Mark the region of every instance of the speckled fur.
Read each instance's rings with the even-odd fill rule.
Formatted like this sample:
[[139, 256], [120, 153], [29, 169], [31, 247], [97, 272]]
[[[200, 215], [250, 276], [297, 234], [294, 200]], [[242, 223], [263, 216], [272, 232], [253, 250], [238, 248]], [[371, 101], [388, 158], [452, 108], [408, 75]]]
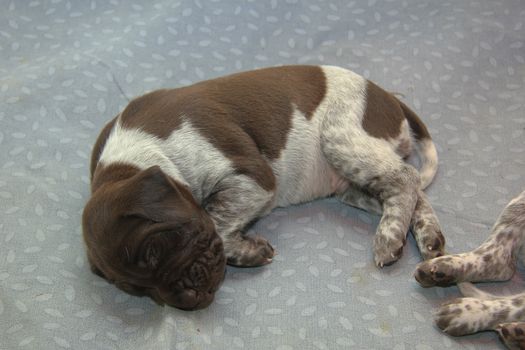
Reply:
[[415, 276], [419, 283], [425, 287], [436, 286], [444, 286], [459, 282], [460, 290], [465, 297], [453, 300], [440, 306], [436, 314], [436, 323], [439, 328], [451, 335], [458, 336], [489, 330], [496, 330], [505, 344], [512, 349], [525, 349], [525, 293], [509, 296], [497, 296], [481, 291], [468, 282], [493, 281], [504, 281], [510, 279], [515, 272], [517, 258], [524, 259], [525, 227], [525, 190], [506, 206], [493, 228], [490, 236], [481, 246], [470, 252], [460, 254], [445, 256], [423, 262], [417, 266]]

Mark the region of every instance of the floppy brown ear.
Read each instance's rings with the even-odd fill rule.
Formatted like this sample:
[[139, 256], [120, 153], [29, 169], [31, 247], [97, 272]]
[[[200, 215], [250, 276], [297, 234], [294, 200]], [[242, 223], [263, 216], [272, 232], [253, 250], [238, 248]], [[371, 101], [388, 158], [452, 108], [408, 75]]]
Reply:
[[133, 215], [142, 217], [155, 222], [159, 222], [186, 221], [195, 215], [195, 211], [198, 207], [194, 201], [189, 191], [180, 184], [178, 184], [164, 173], [158, 166], [154, 166], [142, 171], [131, 179], [126, 185], [125, 191], [130, 197], [126, 215]]

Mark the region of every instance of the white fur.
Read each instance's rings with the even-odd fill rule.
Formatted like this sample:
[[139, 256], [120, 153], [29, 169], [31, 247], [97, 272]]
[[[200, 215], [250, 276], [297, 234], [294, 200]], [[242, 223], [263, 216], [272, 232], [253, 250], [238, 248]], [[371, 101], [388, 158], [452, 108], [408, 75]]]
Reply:
[[190, 122], [185, 120], [179, 129], [175, 130], [166, 141], [163, 148], [166, 154], [177, 168], [183, 177], [185, 181], [189, 184], [193, 194], [199, 203], [209, 195], [214, 189], [221, 179], [234, 174], [234, 168], [230, 160], [227, 158], [204, 137], [198, 131]]
[[152, 166], [158, 165], [165, 172], [174, 179], [183, 183], [187, 184], [180, 173], [178, 169], [167, 156], [163, 148], [164, 144], [163, 140], [153, 135], [147, 133], [139, 129], [126, 129], [121, 127], [119, 116], [109, 136], [99, 159], [100, 164], [107, 165], [117, 163], [129, 164], [135, 166], [140, 169], [146, 169]]
[[428, 139], [424, 139], [417, 144], [416, 151], [418, 156], [422, 163], [420, 170], [421, 182], [421, 188], [424, 189], [432, 182], [435, 175], [437, 171], [438, 165], [438, 158], [437, 151], [433, 142]]
[[157, 165], [172, 178], [189, 187], [198, 202], [207, 196], [221, 179], [234, 172], [231, 162], [205, 138], [188, 122], [184, 121], [179, 129], [175, 130], [166, 141], [162, 139], [137, 129], [126, 129], [121, 127], [120, 118], [115, 125], [107, 141], [100, 158], [101, 164], [121, 163], [133, 165], [143, 170], [152, 166]]
[[272, 167], [277, 180], [277, 189], [276, 206], [284, 206], [312, 200], [316, 198], [329, 196], [339, 189], [344, 188], [347, 183], [340, 175], [336, 173], [326, 160], [321, 151], [320, 142], [320, 125], [321, 117], [320, 108], [309, 121], [299, 110], [294, 109], [291, 126], [286, 145], [279, 158], [272, 162]]
[[[372, 137], [363, 129], [362, 123], [366, 105], [366, 98], [367, 80], [353, 72], [337, 67], [323, 66], [323, 70], [326, 77], [327, 85], [326, 97], [323, 104], [328, 111], [324, 116], [321, 128], [325, 138], [345, 137], [337, 144], [348, 145], [352, 148], [352, 154], [371, 155], [371, 159], [382, 159], [383, 161], [372, 166], [378, 167], [371, 172], [376, 173], [388, 173], [399, 167], [401, 161], [394, 151], [391, 143], [383, 139]], [[351, 159], [355, 162], [356, 168], [367, 169], [370, 165], [367, 159]], [[356, 180], [361, 187], [367, 179], [358, 177]], [[339, 130], [346, 130], [342, 135]], [[351, 168], [344, 172], [351, 173]]]

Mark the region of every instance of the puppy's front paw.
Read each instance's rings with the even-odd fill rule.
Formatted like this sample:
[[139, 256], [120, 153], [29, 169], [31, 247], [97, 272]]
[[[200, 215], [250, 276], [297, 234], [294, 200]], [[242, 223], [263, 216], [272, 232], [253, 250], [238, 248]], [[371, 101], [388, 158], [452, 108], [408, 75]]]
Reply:
[[493, 301], [489, 300], [482, 300], [475, 298], [458, 298], [440, 306], [435, 315], [435, 321], [437, 326], [446, 333], [455, 336], [460, 336], [475, 333], [481, 331], [495, 329], [496, 324], [505, 319], [503, 314], [504, 310], [495, 305]]
[[257, 236], [242, 236], [242, 239], [231, 244], [229, 244], [228, 251], [226, 251], [227, 261], [229, 265], [240, 267], [253, 267], [265, 265], [271, 263], [275, 253], [273, 248], [268, 241], [260, 236], [256, 235]]
[[382, 268], [382, 267], [391, 265], [401, 258], [402, 254], [403, 248], [405, 242], [403, 240], [393, 239], [380, 234], [376, 234], [373, 245], [374, 253], [374, 259], [377, 266]]
[[525, 322], [512, 322], [510, 323], [505, 323], [498, 325], [497, 329], [496, 329], [499, 334], [500, 338], [508, 348], [512, 350], [516, 350], [525, 349]]

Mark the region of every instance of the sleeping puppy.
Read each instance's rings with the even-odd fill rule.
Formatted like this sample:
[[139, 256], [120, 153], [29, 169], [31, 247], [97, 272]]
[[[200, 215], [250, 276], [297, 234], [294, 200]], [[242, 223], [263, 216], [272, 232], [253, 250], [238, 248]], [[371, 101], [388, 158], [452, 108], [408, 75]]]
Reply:
[[[83, 212], [83, 233], [92, 270], [126, 292], [149, 296], [157, 302], [183, 309], [196, 309], [208, 306], [225, 275], [225, 264], [247, 267], [265, 265], [272, 261], [274, 249], [263, 237], [245, 235], [245, 226], [275, 208], [335, 195], [347, 204], [383, 214], [374, 239], [374, 260], [380, 268], [399, 259], [410, 226], [424, 259], [441, 256], [444, 242], [436, 216], [422, 191], [432, 180], [437, 170], [437, 152], [426, 127], [406, 105], [373, 83], [348, 70], [329, 66], [286, 66], [245, 72], [202, 82], [183, 88], [158, 90], [136, 98], [102, 130], [93, 150], [91, 166], [92, 195]], [[416, 148], [421, 158], [421, 172], [403, 161]]]

